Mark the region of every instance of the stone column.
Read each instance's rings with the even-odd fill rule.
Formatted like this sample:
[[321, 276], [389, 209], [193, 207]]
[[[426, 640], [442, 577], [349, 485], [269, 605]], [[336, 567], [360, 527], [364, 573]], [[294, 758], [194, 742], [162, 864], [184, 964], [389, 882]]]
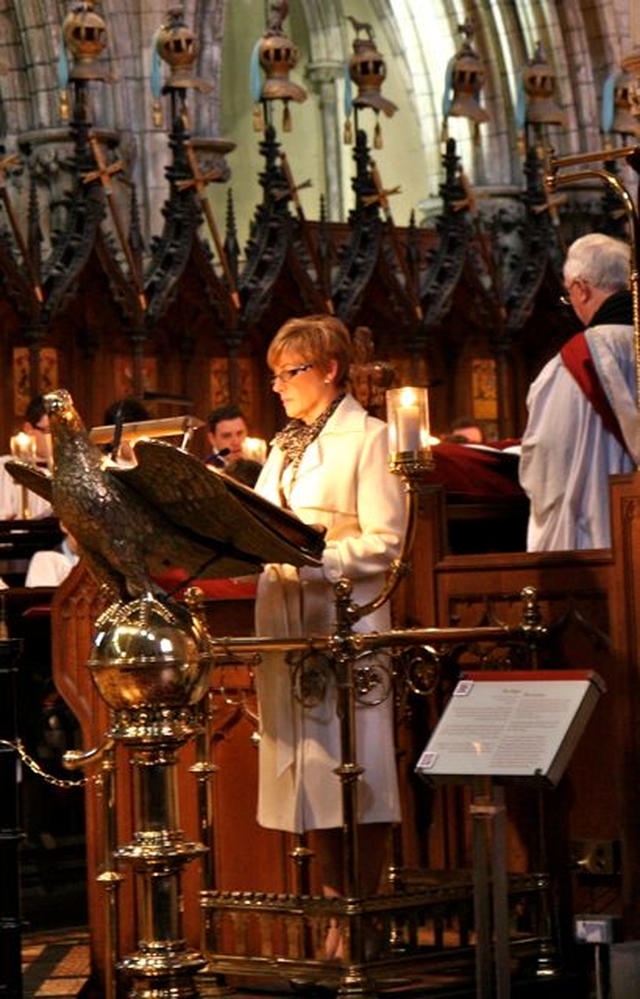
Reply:
[[338, 111], [338, 94], [337, 81], [345, 69], [342, 62], [330, 60], [323, 60], [308, 64], [306, 75], [310, 83], [319, 95], [324, 152], [324, 168], [327, 216], [329, 221], [341, 221], [344, 217], [342, 170], [342, 159], [340, 154], [341, 126]]

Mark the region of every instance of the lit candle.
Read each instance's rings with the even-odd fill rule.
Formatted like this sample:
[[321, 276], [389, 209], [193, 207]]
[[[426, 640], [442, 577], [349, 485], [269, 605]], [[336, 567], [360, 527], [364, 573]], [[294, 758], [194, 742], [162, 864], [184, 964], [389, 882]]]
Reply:
[[248, 459], [256, 461], [262, 464], [265, 462], [267, 445], [265, 439], [246, 437], [243, 442], [242, 447], [243, 456]]
[[417, 452], [420, 448], [420, 410], [418, 406], [404, 406], [399, 408], [397, 414], [398, 440], [398, 450], [401, 452]]
[[[21, 431], [10, 438], [10, 444], [11, 454], [16, 458], [34, 466], [36, 459], [35, 439], [30, 435]], [[30, 518], [30, 511], [26, 487], [22, 484], [20, 488], [21, 496], [22, 518], [25, 520]]]
[[426, 387], [414, 387], [404, 386], [387, 390], [386, 395], [389, 448], [392, 461], [427, 461], [430, 449], [428, 394]]
[[404, 388], [400, 395], [397, 411], [397, 438], [398, 452], [418, 452], [421, 447], [421, 414], [419, 401], [415, 392], [410, 388]]
[[31, 464], [35, 464], [35, 441], [32, 436], [24, 432], [20, 432], [10, 438], [10, 444], [11, 452], [14, 457]]

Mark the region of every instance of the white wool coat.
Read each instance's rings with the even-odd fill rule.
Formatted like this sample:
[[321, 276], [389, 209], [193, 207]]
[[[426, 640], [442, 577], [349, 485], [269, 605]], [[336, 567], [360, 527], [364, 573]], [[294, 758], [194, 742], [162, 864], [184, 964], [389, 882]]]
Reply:
[[[256, 607], [256, 634], [271, 637], [334, 633], [335, 625], [334, 584], [344, 575], [353, 582], [353, 598], [358, 605], [370, 601], [381, 591], [390, 562], [399, 555], [405, 523], [405, 501], [401, 482], [388, 469], [387, 424], [369, 415], [354, 398], [347, 394], [316, 439], [308, 446], [293, 477], [281, 450], [274, 445], [255, 489], [277, 505], [286, 505], [304, 522], [326, 527], [326, 545], [321, 568], [267, 565], [259, 580]], [[293, 832], [342, 826], [341, 785], [334, 771], [340, 762], [340, 729], [336, 709], [335, 687], [332, 683], [322, 704], [304, 709], [292, 693], [291, 670], [281, 653], [267, 653], [256, 673], [261, 724], [258, 822], [264, 826]], [[356, 706], [357, 763], [365, 768], [358, 784], [359, 821], [368, 822], [399, 821], [400, 816], [393, 729], [393, 699], [390, 693], [378, 706]], [[391, 626], [388, 603], [356, 624], [356, 631], [381, 631]], [[379, 653], [388, 669], [388, 659]]]

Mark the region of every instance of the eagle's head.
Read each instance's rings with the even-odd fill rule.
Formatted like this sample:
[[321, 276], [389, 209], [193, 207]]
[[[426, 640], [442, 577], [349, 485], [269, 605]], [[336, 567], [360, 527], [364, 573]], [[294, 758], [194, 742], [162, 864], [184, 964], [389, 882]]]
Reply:
[[50, 417], [59, 417], [74, 409], [73, 402], [71, 395], [66, 389], [56, 389], [46, 394], [43, 401], [47, 412]]
[[60, 388], [47, 393], [44, 397], [45, 410], [49, 416], [53, 442], [54, 458], [59, 448], [66, 447], [67, 442], [72, 442], [76, 447], [81, 446], [79, 442], [88, 442], [88, 434], [84, 424], [74, 405], [72, 397], [68, 390]]

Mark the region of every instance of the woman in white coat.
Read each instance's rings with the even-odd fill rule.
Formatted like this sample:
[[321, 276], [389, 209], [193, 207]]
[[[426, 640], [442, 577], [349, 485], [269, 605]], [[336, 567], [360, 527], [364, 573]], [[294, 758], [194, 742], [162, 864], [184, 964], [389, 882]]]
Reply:
[[[313, 316], [288, 321], [277, 333], [267, 353], [274, 391], [278, 393], [290, 422], [277, 435], [255, 489], [267, 499], [294, 512], [305, 523], [324, 526], [326, 545], [321, 568], [266, 565], [258, 583], [256, 626], [258, 635], [287, 636], [334, 633], [335, 625], [334, 583], [346, 576], [353, 585], [353, 600], [365, 604], [380, 593], [389, 564], [400, 552], [405, 515], [402, 485], [388, 469], [387, 424], [369, 415], [347, 390], [351, 350], [350, 336], [345, 326], [333, 316]], [[258, 822], [267, 827], [298, 833], [315, 829], [314, 842], [324, 890], [327, 894], [342, 893], [341, 838], [342, 815], [340, 782], [334, 771], [340, 762], [340, 732], [334, 684], [320, 705], [303, 707], [292, 691], [291, 671], [282, 654], [268, 653], [256, 673], [261, 723]], [[378, 888], [389, 825], [401, 819], [394, 748], [392, 695], [374, 706], [356, 705], [357, 763], [365, 769], [358, 783], [361, 854], [360, 886], [363, 895], [374, 893]], [[391, 626], [388, 603], [356, 624], [359, 631], [381, 631]]]

